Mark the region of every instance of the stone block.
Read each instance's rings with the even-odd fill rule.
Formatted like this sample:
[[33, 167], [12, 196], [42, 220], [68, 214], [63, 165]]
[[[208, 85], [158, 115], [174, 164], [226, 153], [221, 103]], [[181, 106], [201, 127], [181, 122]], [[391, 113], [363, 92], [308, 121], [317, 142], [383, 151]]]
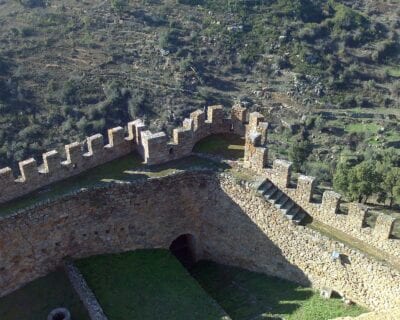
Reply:
[[330, 215], [337, 214], [339, 209], [341, 198], [342, 197], [340, 194], [333, 191], [325, 191], [323, 194], [322, 200], [321, 211], [325, 214]]
[[208, 107], [207, 112], [207, 117], [208, 121], [212, 123], [213, 125], [217, 125], [222, 124], [222, 123], [224, 119], [224, 115], [223, 106], [219, 105], [215, 105], [217, 106], [212, 106]]
[[124, 143], [125, 141], [125, 136], [124, 129], [121, 127], [117, 127], [108, 130], [108, 138], [109, 144], [111, 147], [118, 146]]
[[205, 112], [201, 110], [197, 110], [197, 111], [191, 113], [190, 116], [193, 122], [193, 129], [196, 130], [197, 130], [204, 126], [206, 120], [206, 116]]
[[173, 129], [173, 141], [175, 144], [184, 145], [182, 144], [192, 143], [192, 132], [191, 130], [187, 130], [183, 128]]
[[354, 229], [361, 229], [363, 225], [366, 215], [368, 212], [368, 207], [359, 203], [353, 202], [349, 204], [347, 222], [350, 227]]
[[66, 156], [67, 159], [65, 163], [66, 164], [78, 165], [79, 164], [82, 162], [83, 155], [82, 150], [82, 144], [78, 142], [74, 142], [65, 146]]
[[393, 217], [389, 215], [384, 214], [380, 214], [377, 218], [373, 233], [375, 238], [378, 240], [385, 240], [389, 239], [393, 229], [396, 219]]
[[99, 156], [103, 153], [104, 149], [104, 142], [103, 135], [101, 134], [97, 134], [87, 138], [88, 154], [90, 155]]
[[137, 145], [141, 145], [141, 132], [148, 130], [147, 129], [147, 127], [140, 118], [128, 124], [128, 130], [129, 134], [128, 139], [131, 140], [135, 140], [135, 141]]
[[236, 122], [238, 122], [244, 124], [247, 120], [247, 113], [248, 115], [247, 109], [243, 107], [240, 105], [234, 105], [231, 110], [231, 118], [233, 123]]
[[308, 176], [300, 175], [298, 179], [296, 192], [297, 196], [302, 202], [307, 203], [311, 201], [312, 200], [314, 185], [315, 187], [315, 178], [313, 177]]
[[36, 180], [39, 174], [37, 166], [36, 160], [32, 158], [19, 162], [19, 166], [21, 174], [22, 181], [26, 182]]
[[291, 173], [292, 163], [288, 161], [280, 159], [276, 159], [278, 160], [274, 160], [273, 164], [274, 182], [280, 186], [285, 187], [285, 188], [289, 186], [291, 178]]
[[5, 187], [9, 184], [12, 183], [14, 183], [15, 179], [12, 169], [9, 167], [4, 168], [0, 169], [0, 185]]
[[248, 127], [249, 125], [250, 130], [256, 130], [259, 124], [260, 123], [264, 121], [264, 116], [261, 114], [257, 112], [251, 112], [249, 116], [249, 122]]
[[58, 171], [61, 167], [61, 159], [59, 153], [55, 150], [42, 154], [44, 167], [44, 172], [49, 173], [53, 173]]

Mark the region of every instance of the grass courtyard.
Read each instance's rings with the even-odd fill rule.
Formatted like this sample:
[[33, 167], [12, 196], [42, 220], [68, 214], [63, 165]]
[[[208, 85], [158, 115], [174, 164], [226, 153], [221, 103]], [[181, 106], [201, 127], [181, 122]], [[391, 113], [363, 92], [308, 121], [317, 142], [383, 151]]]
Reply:
[[140, 250], [134, 252], [122, 254], [91, 257], [77, 262], [79, 268], [97, 297], [109, 320], [121, 320], [134, 319], [147, 320], [161, 319], [165, 320], [184, 319], [213, 320], [224, 319], [224, 312], [190, 275], [168, 250], [154, 250], [148, 251]]
[[244, 138], [236, 135], [230, 134], [220, 134], [207, 137], [198, 142], [195, 146], [193, 151], [195, 152], [216, 155], [221, 156], [226, 159], [235, 160], [239, 159], [244, 157], [244, 146], [245, 142]]
[[326, 300], [320, 297], [319, 293], [312, 290], [287, 281], [234, 267], [226, 266], [206, 261], [202, 261], [193, 269], [192, 274], [207, 292], [210, 296], [214, 298], [229, 315], [234, 320], [282, 319], [289, 320], [323, 320], [331, 319], [342, 316], [356, 316], [367, 311], [357, 305], [347, 306], [339, 299], [332, 299]]
[[58, 270], [44, 277], [38, 279], [28, 284], [22, 288], [0, 299], [0, 320], [45, 320], [50, 312], [54, 309], [60, 307], [65, 307], [69, 309], [74, 320], [88, 320], [90, 319], [78, 297], [70, 284], [68, 279], [63, 270]]
[[[75, 262], [98, 299], [109, 320], [181, 320], [186, 319], [197, 320], [255, 320], [260, 319], [311, 320], [326, 320], [341, 316], [355, 316], [368, 311], [356, 305], [346, 306], [338, 299], [325, 300], [319, 297], [319, 293], [290, 282], [237, 268], [204, 261], [197, 263], [190, 274], [168, 250], [141, 250], [120, 254], [96, 256], [80, 260]], [[0, 299], [0, 320], [44, 320], [51, 310], [57, 307], [67, 307], [71, 312], [73, 320], [89, 320], [88, 316], [63, 271], [59, 270], [35, 281], [7, 296]]]

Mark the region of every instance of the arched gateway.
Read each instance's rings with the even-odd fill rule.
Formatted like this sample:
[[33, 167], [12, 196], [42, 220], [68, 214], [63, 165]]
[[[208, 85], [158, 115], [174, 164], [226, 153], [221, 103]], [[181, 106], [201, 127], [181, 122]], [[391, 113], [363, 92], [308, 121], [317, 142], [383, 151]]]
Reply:
[[196, 261], [195, 240], [194, 236], [190, 234], [182, 234], [172, 242], [169, 249], [173, 255], [177, 258], [186, 269], [190, 269], [194, 265]]

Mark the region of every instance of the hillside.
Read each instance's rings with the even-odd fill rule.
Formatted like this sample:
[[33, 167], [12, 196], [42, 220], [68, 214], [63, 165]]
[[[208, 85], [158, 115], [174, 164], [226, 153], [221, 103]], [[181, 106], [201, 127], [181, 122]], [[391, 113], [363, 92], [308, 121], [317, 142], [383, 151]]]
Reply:
[[[73, 0], [0, 0], [0, 166], [6, 166], [31, 156], [39, 157], [42, 152], [105, 130], [138, 117], [146, 118], [151, 128], [169, 131], [193, 110], [215, 103], [229, 106], [238, 101], [267, 115], [273, 125], [271, 155], [289, 157], [288, 148], [304, 137], [310, 140], [313, 148], [305, 158], [310, 165], [298, 168], [311, 174], [315, 171], [326, 173], [329, 182], [338, 157], [343, 148], [355, 152], [369, 148], [399, 147], [400, 141], [398, 117], [400, 104], [399, 8], [397, 0], [378, 1], [366, 0], [351, 1], [339, 0], [258, 0], [250, 1], [228, 0], [140, 0], [83, 1]], [[327, 167], [315, 169], [314, 163], [323, 163]]]

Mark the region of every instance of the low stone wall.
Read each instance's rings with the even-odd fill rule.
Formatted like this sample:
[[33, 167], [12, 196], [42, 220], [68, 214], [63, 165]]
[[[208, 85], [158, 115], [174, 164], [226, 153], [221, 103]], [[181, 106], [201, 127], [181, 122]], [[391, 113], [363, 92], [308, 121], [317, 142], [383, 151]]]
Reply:
[[69, 279], [73, 287], [86, 309], [88, 313], [91, 320], [108, 320], [102, 308], [96, 298], [93, 292], [89, 287], [86, 281], [83, 276], [75, 265], [72, 261], [66, 261], [64, 268]]
[[[400, 273], [387, 265], [307, 228], [293, 225], [276, 209], [245, 184], [239, 184], [230, 175], [208, 172], [186, 172], [159, 179], [152, 179], [124, 184], [115, 184], [97, 189], [82, 191], [55, 201], [0, 219], [0, 295], [4, 295], [59, 266], [65, 257], [79, 258], [97, 254], [114, 253], [145, 248], [167, 248], [180, 234], [194, 234], [198, 256], [219, 262], [234, 265], [280, 277], [319, 288], [326, 287], [332, 288], [348, 298], [374, 310], [389, 308], [399, 305], [400, 289]], [[341, 252], [341, 262], [331, 260], [332, 251]]]

